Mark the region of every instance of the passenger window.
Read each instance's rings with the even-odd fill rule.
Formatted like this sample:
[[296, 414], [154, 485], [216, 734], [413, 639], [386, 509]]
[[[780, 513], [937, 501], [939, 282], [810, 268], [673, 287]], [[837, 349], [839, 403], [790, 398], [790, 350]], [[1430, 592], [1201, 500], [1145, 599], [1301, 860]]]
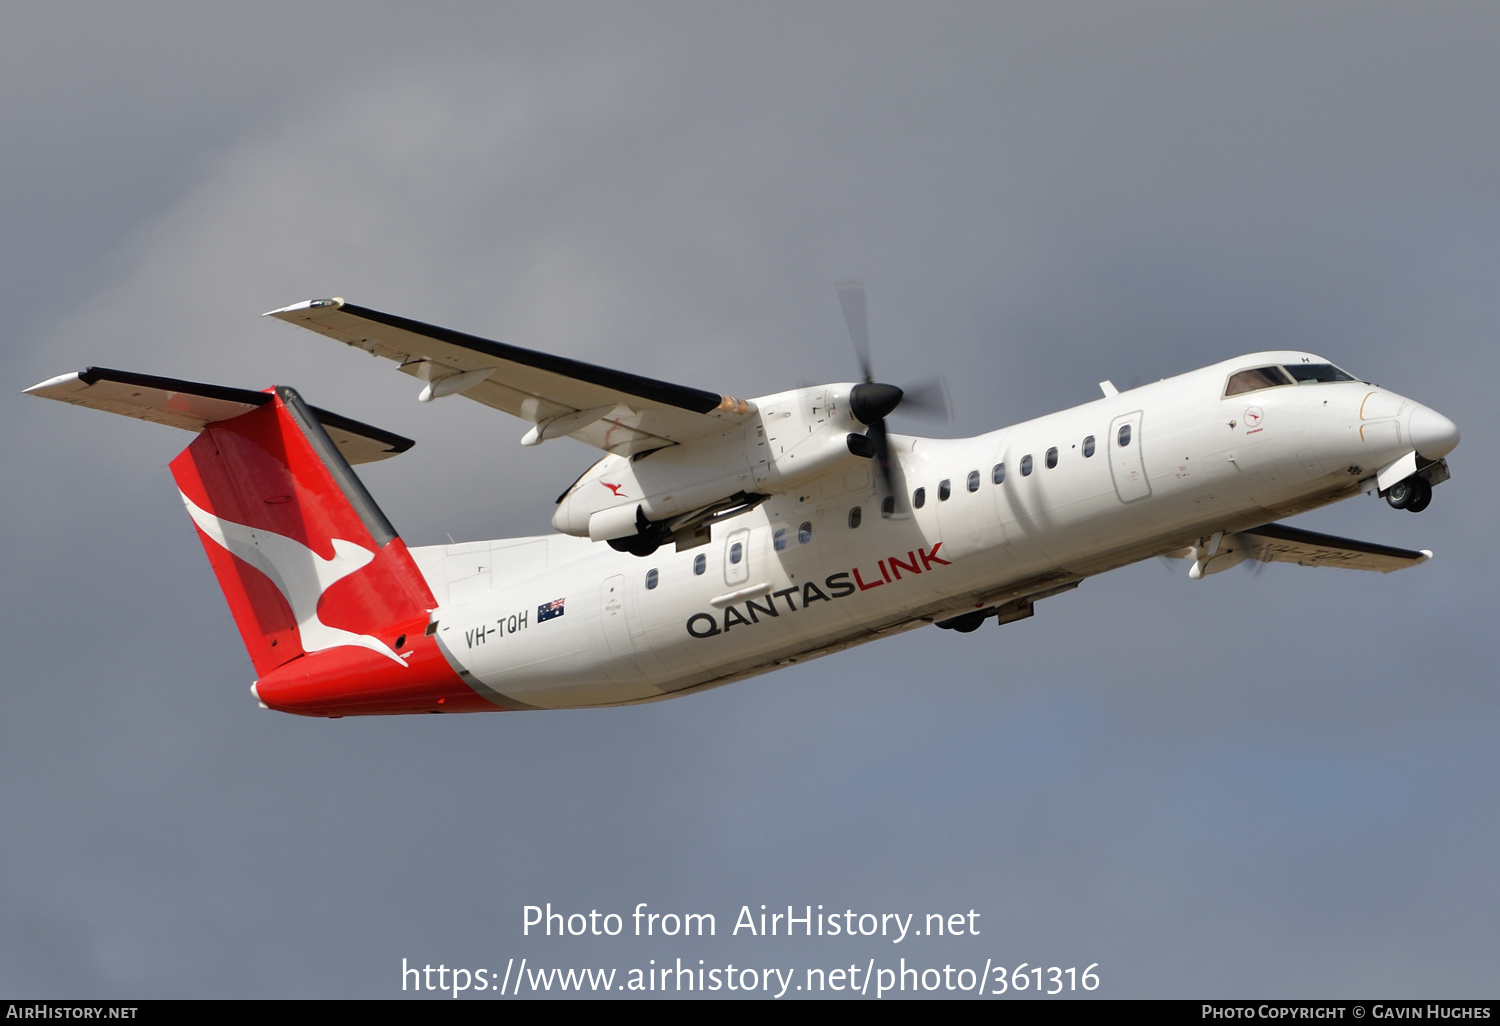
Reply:
[[694, 557], [693, 568], [694, 575], [701, 575], [705, 573], [706, 569], [706, 556], [701, 553]]
[[888, 519], [893, 515], [895, 507], [895, 499], [894, 495], [888, 495], [882, 500], [881, 507], [881, 515], [883, 519]]
[[658, 570], [654, 568], [647, 572], [645, 579], [645, 586], [647, 590], [654, 590], [657, 586], [659, 578]]
[[945, 478], [939, 485], [939, 500], [944, 501], [949, 500], [951, 493], [951, 481]]
[[731, 545], [729, 553], [729, 560], [732, 565], [736, 565], [740, 563], [743, 557], [743, 543], [736, 542]]
[[810, 522], [805, 522], [800, 525], [798, 533], [798, 538], [799, 544], [806, 544], [811, 541], [812, 533], [812, 526]]
[[786, 549], [788, 542], [788, 531], [784, 528], [779, 528], [774, 532], [773, 539], [773, 546], [776, 551], [780, 552]]
[[1090, 435], [1085, 438], [1083, 444], [1083, 454], [1085, 458], [1091, 457], [1095, 451], [1095, 436]]
[[848, 525], [850, 529], [857, 529], [860, 525], [862, 521], [862, 512], [861, 507], [856, 506], [850, 509], [848, 516]]
[[1291, 377], [1281, 366], [1270, 366], [1237, 372], [1229, 378], [1224, 395], [1228, 397], [1264, 389], [1294, 383]]
[[925, 505], [925, 488], [919, 487], [913, 492], [913, 507], [920, 509]]
[[1128, 447], [1131, 440], [1131, 425], [1126, 424], [1121, 426], [1118, 432], [1118, 443], [1119, 447]]
[[974, 470], [968, 475], [967, 482], [967, 489], [971, 492], [977, 491], [980, 485], [980, 475], [978, 471]]
[[1032, 455], [1028, 454], [1022, 457], [1020, 465], [1021, 473], [1023, 477], [1031, 474], [1033, 466], [1033, 460]]
[[992, 482], [997, 485], [1002, 483], [1005, 479], [1005, 464], [1002, 462], [996, 464], [992, 470]]
[[1058, 462], [1058, 448], [1052, 447], [1047, 450], [1045, 458], [1047, 468], [1052, 469], [1056, 467]]

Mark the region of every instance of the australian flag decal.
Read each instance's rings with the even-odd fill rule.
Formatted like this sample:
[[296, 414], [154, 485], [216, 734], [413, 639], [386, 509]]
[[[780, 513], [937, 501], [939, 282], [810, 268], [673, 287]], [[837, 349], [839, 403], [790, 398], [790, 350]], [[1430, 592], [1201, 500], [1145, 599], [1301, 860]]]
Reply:
[[565, 599], [560, 598], [552, 602], [539, 605], [537, 612], [537, 622], [539, 623], [563, 616], [565, 611], [564, 606]]

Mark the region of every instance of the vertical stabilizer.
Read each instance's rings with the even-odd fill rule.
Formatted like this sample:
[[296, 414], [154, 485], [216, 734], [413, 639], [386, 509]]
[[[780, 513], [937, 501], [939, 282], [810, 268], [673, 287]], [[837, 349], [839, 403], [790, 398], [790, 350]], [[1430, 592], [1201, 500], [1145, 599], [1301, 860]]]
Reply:
[[269, 707], [320, 715], [368, 712], [451, 711], [494, 707], [462, 684], [425, 631], [436, 600], [406, 548], [313, 413], [292, 389], [276, 388], [271, 401], [242, 415], [205, 425], [197, 439], [172, 462], [171, 469], [258, 674], [257, 695]]
[[265, 674], [298, 656], [350, 644], [401, 661], [382, 629], [424, 616], [436, 603], [396, 533], [293, 390], [276, 389], [273, 402], [235, 418], [209, 425], [170, 467], [223, 589], [258, 674]]

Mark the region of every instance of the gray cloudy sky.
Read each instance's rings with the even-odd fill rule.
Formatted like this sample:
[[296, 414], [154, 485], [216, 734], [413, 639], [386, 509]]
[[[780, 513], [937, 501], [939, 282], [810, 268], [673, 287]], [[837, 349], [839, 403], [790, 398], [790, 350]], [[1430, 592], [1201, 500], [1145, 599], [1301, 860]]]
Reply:
[[[1494, 519], [1500, 488], [1485, 449], [1500, 323], [1500, 10], [1492, 4], [628, 4], [9, 4], [0, 9], [0, 296], [5, 312], [4, 626], [10, 658], [0, 695], [0, 993], [16, 996], [395, 996], [401, 960], [503, 970], [506, 960], [629, 968], [675, 959], [764, 964], [1098, 964], [1106, 996], [1492, 996], [1500, 921]], [[946, 372], [959, 415], [949, 432], [975, 433], [1093, 398], [1101, 378], [1129, 386], [1259, 348], [1308, 348], [1452, 416], [1466, 436], [1432, 508], [1417, 518], [1363, 498], [1298, 519], [1317, 529], [1438, 552], [1432, 564], [1389, 577], [1278, 566], [1195, 581], [1152, 560], [1045, 603], [1034, 620], [963, 637], [931, 629], [681, 701], [610, 711], [316, 722], [259, 711], [247, 691], [253, 672], [165, 468], [188, 436], [16, 395], [39, 379], [94, 363], [249, 387], [294, 384], [315, 403], [417, 438], [417, 448], [362, 475], [409, 543], [546, 532], [552, 499], [592, 458], [573, 443], [521, 450], [521, 425], [470, 402], [416, 404], [410, 380], [312, 334], [258, 319], [266, 309], [325, 295], [697, 386], [746, 396], [854, 374], [831, 284], [853, 274], [868, 282], [877, 370], [889, 381]], [[882, 912], [981, 911], [981, 937], [926, 945], [722, 937], [742, 904]], [[713, 911], [722, 934], [711, 943], [522, 939], [521, 906], [549, 901], [564, 909]]]

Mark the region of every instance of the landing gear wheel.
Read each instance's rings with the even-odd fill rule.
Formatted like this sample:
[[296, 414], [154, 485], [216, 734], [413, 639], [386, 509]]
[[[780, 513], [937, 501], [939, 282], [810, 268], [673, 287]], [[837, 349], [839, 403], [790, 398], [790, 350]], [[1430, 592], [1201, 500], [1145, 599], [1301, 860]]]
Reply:
[[1408, 480], [1414, 485], [1415, 493], [1405, 507], [1409, 512], [1418, 513], [1426, 509], [1431, 502], [1432, 494], [1432, 484], [1424, 478], [1416, 477]]
[[1386, 500], [1391, 507], [1397, 509], [1408, 509], [1417, 496], [1416, 478], [1407, 478], [1391, 486], [1385, 493]]
[[652, 536], [638, 536], [628, 551], [633, 555], [640, 557], [650, 556], [658, 549], [661, 543], [659, 538]]
[[943, 629], [952, 630], [962, 633], [972, 633], [981, 627], [987, 618], [994, 614], [995, 610], [991, 608], [981, 610], [975, 611], [945, 620], [937, 622], [937, 626]]

